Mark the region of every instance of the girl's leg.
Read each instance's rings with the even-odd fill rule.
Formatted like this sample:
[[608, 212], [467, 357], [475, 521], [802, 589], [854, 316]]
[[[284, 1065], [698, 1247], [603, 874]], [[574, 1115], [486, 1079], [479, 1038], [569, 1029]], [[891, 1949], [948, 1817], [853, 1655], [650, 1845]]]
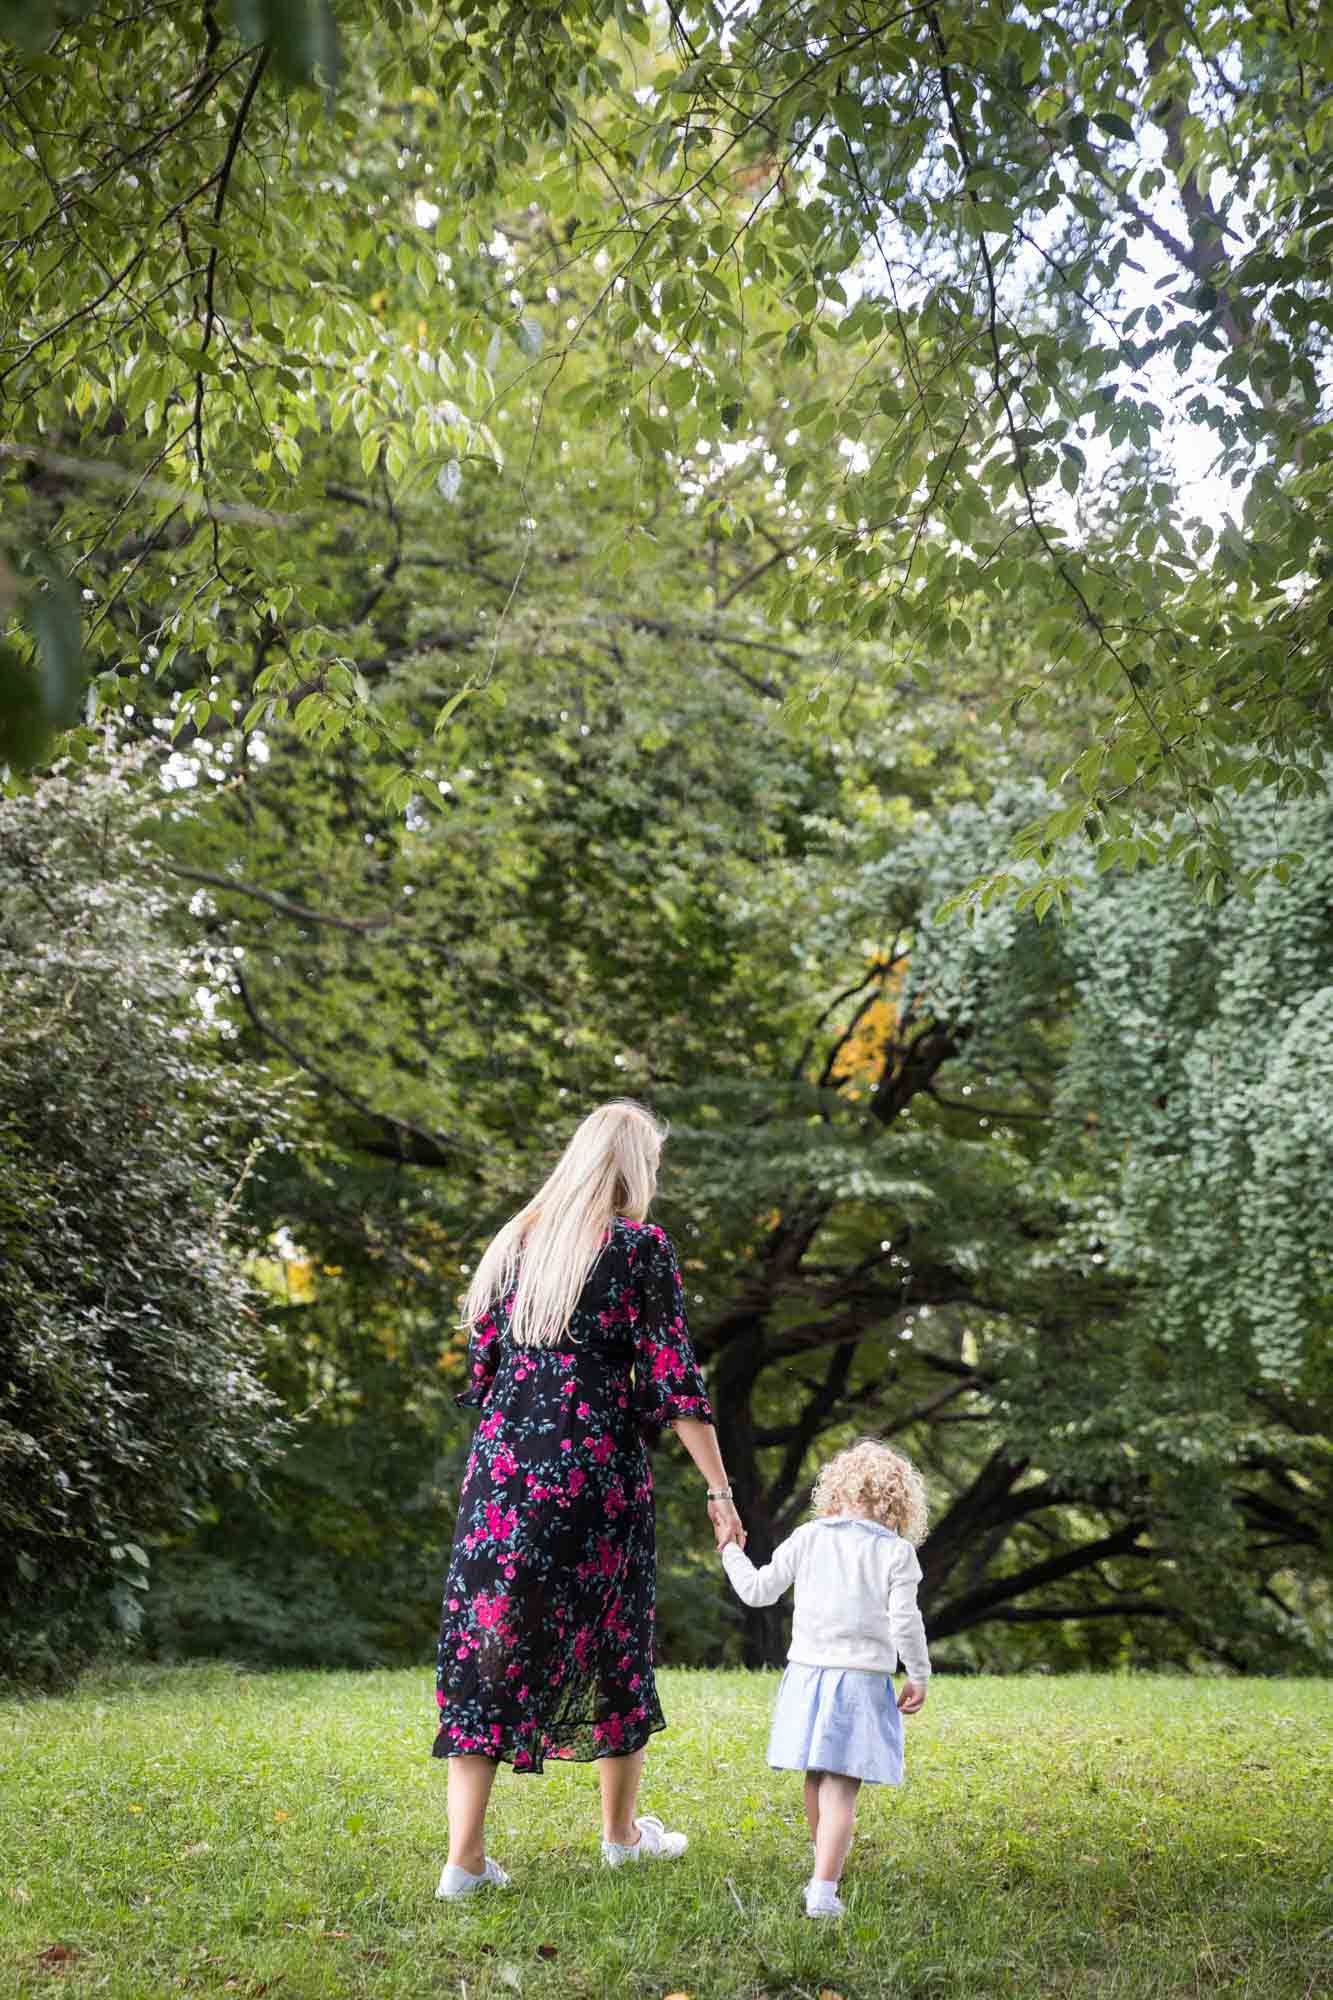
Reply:
[[839, 1774], [825, 1772], [818, 1775], [818, 1815], [814, 1877], [816, 1881], [836, 1885], [840, 1879], [853, 1834], [857, 1794], [861, 1783], [859, 1779]]
[[817, 1840], [819, 1821], [819, 1784], [821, 1773], [813, 1770], [806, 1772], [804, 1782], [804, 1807], [812, 1842]]
[[641, 1749], [627, 1756], [602, 1758], [598, 1761], [604, 1839], [621, 1846], [633, 1846], [639, 1839], [633, 1820], [644, 1760], [644, 1751]]
[[447, 1807], [449, 1834], [448, 1863], [475, 1875], [482, 1873], [485, 1864], [484, 1841], [484, 1822], [497, 1768], [496, 1761], [479, 1755], [470, 1754], [451, 1757], [448, 1761]]

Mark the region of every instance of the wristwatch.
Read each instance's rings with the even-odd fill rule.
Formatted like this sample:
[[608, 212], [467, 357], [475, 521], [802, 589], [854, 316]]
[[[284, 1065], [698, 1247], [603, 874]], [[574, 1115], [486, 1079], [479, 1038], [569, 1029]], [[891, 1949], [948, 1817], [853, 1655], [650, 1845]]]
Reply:
[[716, 1501], [732, 1501], [732, 1488], [729, 1484], [716, 1489], [708, 1488], [707, 1493], [707, 1498], [710, 1503]]

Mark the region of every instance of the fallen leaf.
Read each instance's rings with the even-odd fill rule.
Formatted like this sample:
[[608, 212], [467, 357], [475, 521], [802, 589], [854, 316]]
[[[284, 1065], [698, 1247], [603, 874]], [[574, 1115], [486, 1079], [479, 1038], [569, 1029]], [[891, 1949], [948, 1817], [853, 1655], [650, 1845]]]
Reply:
[[139, 1803], [130, 1803], [127, 1810], [133, 1815], [141, 1815], [145, 1809], [143, 1805]]
[[498, 1975], [500, 1982], [514, 1991], [521, 1991], [522, 1980], [520, 1968], [516, 1965], [511, 1963], [502, 1963], [498, 1969]]
[[818, 2000], [844, 2000], [844, 1996], [835, 1989], [824, 1987], [819, 1989]]
[[61, 1968], [74, 1960], [78, 1955], [75, 1949], [56, 1941], [37, 1954], [37, 1963], [49, 1969]]
[[686, 1992], [682, 1991], [678, 1991], [665, 1995], [663, 2000], [692, 2000], [692, 1997]]
[[538, 1957], [547, 1960], [554, 1959], [558, 1954], [557, 1947], [549, 1943], [538, 1944], [537, 1951]]
[[272, 1819], [275, 1824], [280, 1824], [287, 1821], [290, 1816], [286, 1811], [279, 1809], [273, 1812]]
[[210, 1853], [212, 1851], [210, 1842], [200, 1841], [185, 1846], [182, 1850], [182, 1858], [192, 1858]]
[[21, 1904], [26, 1904], [32, 1901], [31, 1892], [26, 1885], [20, 1883], [13, 1886], [9, 1892], [13, 1900]]

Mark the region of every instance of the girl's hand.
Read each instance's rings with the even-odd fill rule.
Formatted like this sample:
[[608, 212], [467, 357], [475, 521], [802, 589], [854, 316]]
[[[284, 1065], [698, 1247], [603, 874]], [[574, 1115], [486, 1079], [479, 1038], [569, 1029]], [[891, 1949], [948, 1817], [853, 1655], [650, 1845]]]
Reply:
[[735, 1542], [743, 1552], [747, 1537], [733, 1503], [729, 1500], [710, 1500], [708, 1504], [709, 1517], [715, 1531], [716, 1549], [720, 1552], [728, 1543]]
[[927, 1694], [927, 1686], [909, 1680], [905, 1681], [897, 1697], [897, 1707], [900, 1713], [907, 1714], [915, 1713], [921, 1710], [925, 1703]]

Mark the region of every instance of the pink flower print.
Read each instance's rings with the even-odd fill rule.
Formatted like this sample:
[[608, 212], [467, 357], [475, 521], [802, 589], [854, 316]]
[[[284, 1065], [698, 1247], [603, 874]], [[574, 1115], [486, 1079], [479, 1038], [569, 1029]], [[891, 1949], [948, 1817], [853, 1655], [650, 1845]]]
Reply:
[[502, 1427], [503, 1421], [502, 1413], [498, 1410], [483, 1420], [479, 1427], [479, 1433], [483, 1438], [490, 1440], [494, 1438]]
[[509, 1601], [507, 1595], [498, 1593], [490, 1598], [485, 1592], [479, 1592], [475, 1601], [476, 1618], [478, 1625], [485, 1629], [494, 1629], [500, 1625]]
[[444, 1706], [446, 1697], [442, 1688], [437, 1688], [436, 1695], [437, 1706], [442, 1710]]
[[514, 1531], [517, 1524], [517, 1513], [512, 1507], [503, 1511], [493, 1502], [488, 1502], [486, 1508], [487, 1531], [493, 1540], [506, 1540]]
[[576, 1393], [576, 1383], [574, 1379], [570, 1378], [563, 1383], [561, 1389], [561, 1395], [564, 1397], [570, 1397]]
[[586, 1483], [586, 1475], [582, 1468], [576, 1466], [571, 1469], [568, 1480], [568, 1490], [571, 1495], [577, 1497]]
[[636, 1673], [630, 1679], [628, 1683], [631, 1691], [637, 1691], [641, 1684], [642, 1676]]
[[618, 1714], [607, 1718], [607, 1722], [594, 1726], [594, 1740], [607, 1745], [613, 1749], [618, 1749], [623, 1742], [624, 1734], [623, 1720]]
[[576, 1413], [579, 1418], [586, 1421], [592, 1415], [591, 1406], [585, 1401], [581, 1401], [577, 1406]]
[[567, 1439], [561, 1440], [561, 1450], [567, 1452], [572, 1451], [572, 1442]]
[[460, 1607], [460, 1600], [454, 1598], [449, 1600], [449, 1609], [456, 1612]]
[[516, 1571], [513, 1565], [507, 1565], [504, 1572], [506, 1580], [514, 1580], [516, 1575]]
[[510, 1450], [506, 1447], [495, 1453], [491, 1461], [491, 1470], [493, 1481], [502, 1482], [513, 1476], [518, 1470], [517, 1462]]
[[559, 1358], [562, 1369], [568, 1370], [573, 1367], [575, 1357], [571, 1354], [561, 1354]]
[[652, 1374], [654, 1381], [661, 1382], [669, 1377], [673, 1379], [680, 1377], [684, 1371], [680, 1355], [672, 1348], [664, 1345], [657, 1348], [655, 1352], [652, 1367]]
[[497, 1746], [501, 1743], [503, 1733], [501, 1725], [497, 1722], [492, 1724], [490, 1732], [492, 1743]]
[[606, 1465], [613, 1453], [613, 1442], [608, 1436], [602, 1436], [593, 1441], [591, 1448], [591, 1456], [600, 1465]]
[[575, 1637], [575, 1659], [580, 1669], [586, 1668], [592, 1641], [592, 1630], [590, 1626], [586, 1625], [579, 1629]]
[[609, 1539], [601, 1536], [598, 1541], [598, 1568], [603, 1577], [612, 1578], [618, 1574], [619, 1564], [617, 1553]]
[[623, 1483], [619, 1480], [614, 1480], [607, 1491], [605, 1502], [606, 1512], [610, 1517], [615, 1518], [625, 1507], [626, 1501]]
[[456, 1658], [461, 1661], [466, 1661], [468, 1654], [466, 1646], [458, 1648]]

